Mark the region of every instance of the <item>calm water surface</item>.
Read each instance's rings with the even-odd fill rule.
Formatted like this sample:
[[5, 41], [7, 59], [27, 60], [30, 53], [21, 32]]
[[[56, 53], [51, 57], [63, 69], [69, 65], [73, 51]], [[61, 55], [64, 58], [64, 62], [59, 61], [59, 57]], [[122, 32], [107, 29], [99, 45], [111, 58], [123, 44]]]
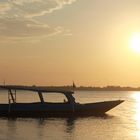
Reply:
[[[0, 118], [0, 140], [57, 140], [112, 140], [140, 140], [140, 92], [122, 92], [102, 91], [98, 92], [92, 91], [77, 91], [75, 94], [76, 101], [81, 103], [108, 100], [121, 99], [125, 99], [125, 102], [108, 112], [106, 117], [102, 117], [68, 118], [48, 118], [44, 119], [20, 118], [14, 119]], [[38, 97], [33, 97], [34, 94], [30, 93], [26, 94], [20, 93], [17, 98], [17, 101], [21, 101], [21, 99], [27, 102], [31, 100], [38, 100]], [[5, 91], [0, 91], [0, 102], [7, 102], [7, 95], [5, 95]], [[47, 97], [51, 100], [58, 99], [60, 98], [53, 95], [51, 97]]]

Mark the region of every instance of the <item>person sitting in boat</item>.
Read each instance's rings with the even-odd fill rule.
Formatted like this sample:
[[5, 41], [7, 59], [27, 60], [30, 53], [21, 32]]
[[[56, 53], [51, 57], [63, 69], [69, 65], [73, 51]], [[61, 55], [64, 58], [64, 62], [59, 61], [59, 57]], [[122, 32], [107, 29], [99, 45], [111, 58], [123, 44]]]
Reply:
[[63, 103], [67, 103], [66, 99], [62, 100], [65, 102]]

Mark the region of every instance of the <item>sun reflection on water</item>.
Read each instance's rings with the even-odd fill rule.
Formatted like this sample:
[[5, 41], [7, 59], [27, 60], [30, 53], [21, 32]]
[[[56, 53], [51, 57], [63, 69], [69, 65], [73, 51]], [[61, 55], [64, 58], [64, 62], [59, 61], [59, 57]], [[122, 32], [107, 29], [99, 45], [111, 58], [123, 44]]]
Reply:
[[136, 122], [137, 128], [137, 134], [136, 134], [139, 140], [140, 140], [140, 92], [134, 92], [132, 96], [132, 97], [135, 101], [135, 113], [134, 118]]

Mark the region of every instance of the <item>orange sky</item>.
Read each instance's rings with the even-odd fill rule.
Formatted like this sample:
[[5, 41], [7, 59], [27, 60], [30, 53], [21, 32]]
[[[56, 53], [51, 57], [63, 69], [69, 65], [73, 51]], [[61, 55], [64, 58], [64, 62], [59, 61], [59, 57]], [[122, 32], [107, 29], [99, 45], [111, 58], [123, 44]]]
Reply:
[[46, 0], [42, 2], [39, 0], [13, 0], [11, 1], [5, 0], [0, 1], [0, 81], [2, 84], [5, 78], [7, 84], [41, 85], [70, 85], [74, 80], [77, 85], [94, 86], [119, 85], [122, 86], [133, 86], [135, 87], [140, 86], [140, 54], [133, 50], [131, 43], [135, 33], [140, 33], [140, 1], [134, 0], [105, 0], [54, 0], [50, 1]]

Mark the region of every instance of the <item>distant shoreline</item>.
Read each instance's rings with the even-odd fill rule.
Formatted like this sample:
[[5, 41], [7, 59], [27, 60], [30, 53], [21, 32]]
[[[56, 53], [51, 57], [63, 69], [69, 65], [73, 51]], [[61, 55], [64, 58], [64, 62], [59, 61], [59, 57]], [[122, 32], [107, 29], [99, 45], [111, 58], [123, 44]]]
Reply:
[[[5, 85], [8, 86], [21, 87], [25, 88], [23, 87], [27, 88], [26, 87], [34, 88], [38, 88], [53, 89], [58, 89], [62, 90], [60, 89], [67, 90], [75, 90], [79, 91], [77, 90], [82, 91], [140, 91], [140, 87], [135, 88], [133, 87], [128, 87], [114, 86], [99, 87], [94, 87], [90, 86], [92, 87], [81, 86], [77, 87], [69, 86], [35, 86], [37, 85], [30, 86], [16, 85]], [[0, 90], [4, 90], [2, 89], [0, 89]]]

